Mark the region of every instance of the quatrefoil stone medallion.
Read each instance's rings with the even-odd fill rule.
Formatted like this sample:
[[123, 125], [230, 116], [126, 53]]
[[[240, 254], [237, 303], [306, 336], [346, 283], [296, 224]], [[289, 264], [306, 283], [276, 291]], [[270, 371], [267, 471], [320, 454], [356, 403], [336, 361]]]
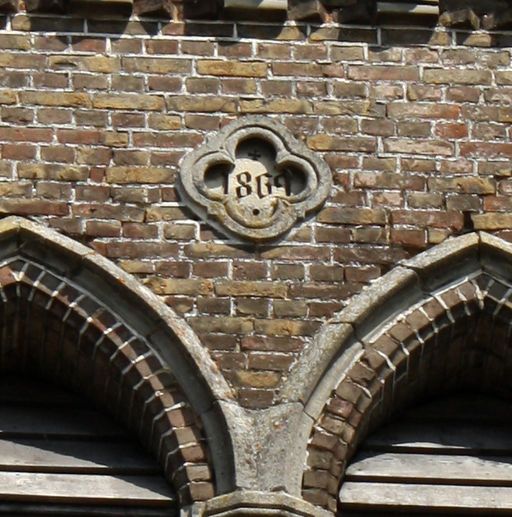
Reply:
[[330, 192], [332, 182], [330, 170], [326, 163], [299, 141], [282, 125], [274, 120], [259, 116], [249, 116], [229, 124], [194, 151], [185, 157], [181, 167], [178, 188], [181, 195], [198, 215], [228, 235], [246, 240], [258, 242], [272, 240], [288, 232], [298, 220], [303, 219], [323, 204]]

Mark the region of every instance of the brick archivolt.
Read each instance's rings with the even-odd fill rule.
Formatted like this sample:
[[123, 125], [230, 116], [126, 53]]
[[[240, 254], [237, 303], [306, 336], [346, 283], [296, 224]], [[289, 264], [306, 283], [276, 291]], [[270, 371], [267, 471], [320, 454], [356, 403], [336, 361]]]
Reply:
[[[23, 219], [11, 217], [0, 222], [0, 331], [1, 370], [27, 373], [51, 379], [67, 386], [95, 401], [124, 423], [159, 461], [167, 477], [177, 490], [182, 504], [208, 499], [215, 494], [215, 467], [220, 465], [207, 443], [207, 438], [215, 446], [213, 432], [220, 434], [222, 420], [212, 408], [215, 396], [222, 397], [222, 382], [209, 373], [210, 379], [201, 378], [201, 367], [215, 371], [210, 365], [193, 365], [191, 358], [198, 354], [190, 344], [191, 332], [180, 321], [172, 321], [172, 312], [156, 303], [151, 307], [136, 282], [91, 250]], [[218, 467], [226, 473], [230, 469], [229, 464]], [[208, 394], [207, 382], [217, 393]], [[216, 416], [219, 422], [210, 422]]]
[[[305, 411], [314, 421], [308, 442], [302, 494], [305, 499], [332, 511], [336, 510], [337, 496], [347, 463], [365, 436], [388, 419], [396, 411], [427, 396], [439, 395], [460, 389], [480, 391], [510, 397], [512, 388], [510, 372], [512, 368], [512, 267], [512, 246], [498, 238], [483, 234], [471, 234], [451, 240], [400, 265], [353, 301], [331, 324], [339, 331], [330, 330], [335, 342], [316, 345], [325, 350], [307, 351], [302, 364], [292, 376], [304, 376], [307, 367], [312, 374], [314, 387], [306, 398]], [[317, 374], [321, 364], [325, 365], [322, 375]]]

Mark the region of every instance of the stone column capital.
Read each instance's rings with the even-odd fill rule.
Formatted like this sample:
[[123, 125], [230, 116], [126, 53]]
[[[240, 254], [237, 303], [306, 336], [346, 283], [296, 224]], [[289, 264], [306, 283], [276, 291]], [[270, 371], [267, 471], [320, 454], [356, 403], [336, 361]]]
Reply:
[[199, 513], [203, 517], [257, 517], [261, 516], [272, 517], [333, 517], [332, 513], [321, 508], [315, 506], [304, 500], [282, 492], [246, 491], [236, 491], [231, 493], [216, 497], [206, 502]]

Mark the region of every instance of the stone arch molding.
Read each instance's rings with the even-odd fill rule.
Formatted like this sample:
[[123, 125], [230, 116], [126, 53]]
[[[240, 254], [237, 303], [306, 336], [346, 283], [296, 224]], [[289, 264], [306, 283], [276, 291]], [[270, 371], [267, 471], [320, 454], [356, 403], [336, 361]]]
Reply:
[[288, 131], [285, 126], [270, 118], [255, 115], [244, 117], [229, 124], [194, 151], [186, 156], [181, 166], [178, 186], [180, 194], [188, 203], [191, 209], [227, 235], [247, 241], [260, 242], [272, 240], [288, 232], [296, 222], [320, 207], [327, 198], [331, 190], [332, 178], [328, 165]]
[[231, 403], [233, 397], [230, 389], [190, 328], [154, 295], [129, 275], [89, 248], [23, 218], [10, 217], [0, 220], [0, 368], [5, 371], [11, 368], [45, 375], [72, 387], [97, 401], [126, 424], [159, 461], [168, 479], [177, 491], [183, 506], [233, 489], [233, 460], [229, 433], [221, 405]]
[[[322, 328], [291, 374], [282, 393], [282, 403], [300, 403], [304, 408], [295, 434], [304, 446], [296, 446], [286, 461], [288, 471], [300, 472], [301, 479], [290, 479], [291, 485], [299, 486], [304, 500], [336, 512], [338, 490], [347, 462], [360, 442], [370, 430], [383, 422], [392, 409], [399, 408], [437, 386], [440, 390], [474, 385], [475, 372], [479, 372], [477, 388], [512, 396], [512, 385], [510, 381], [512, 338], [512, 245], [494, 236], [484, 233], [473, 233], [451, 239], [409, 260], [403, 261], [350, 302], [348, 306]], [[304, 450], [304, 455], [297, 459], [296, 450]]]

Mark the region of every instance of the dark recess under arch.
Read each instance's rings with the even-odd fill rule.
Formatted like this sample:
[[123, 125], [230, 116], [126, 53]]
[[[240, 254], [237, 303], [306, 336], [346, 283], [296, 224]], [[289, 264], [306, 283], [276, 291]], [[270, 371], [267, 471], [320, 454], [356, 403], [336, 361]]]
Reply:
[[72, 515], [95, 516], [132, 515], [152, 517], [172, 516], [178, 514], [176, 494], [166, 480], [160, 466], [122, 426], [90, 401], [35, 375], [9, 375], [2, 371], [0, 379], [0, 515]]
[[392, 416], [389, 423], [368, 436], [362, 443], [346, 470], [340, 493], [340, 515], [347, 517], [406, 515], [428, 515], [434, 517], [449, 515], [510, 515], [512, 508], [512, 402], [476, 393], [460, 393], [436, 398], [425, 404], [420, 404]]

